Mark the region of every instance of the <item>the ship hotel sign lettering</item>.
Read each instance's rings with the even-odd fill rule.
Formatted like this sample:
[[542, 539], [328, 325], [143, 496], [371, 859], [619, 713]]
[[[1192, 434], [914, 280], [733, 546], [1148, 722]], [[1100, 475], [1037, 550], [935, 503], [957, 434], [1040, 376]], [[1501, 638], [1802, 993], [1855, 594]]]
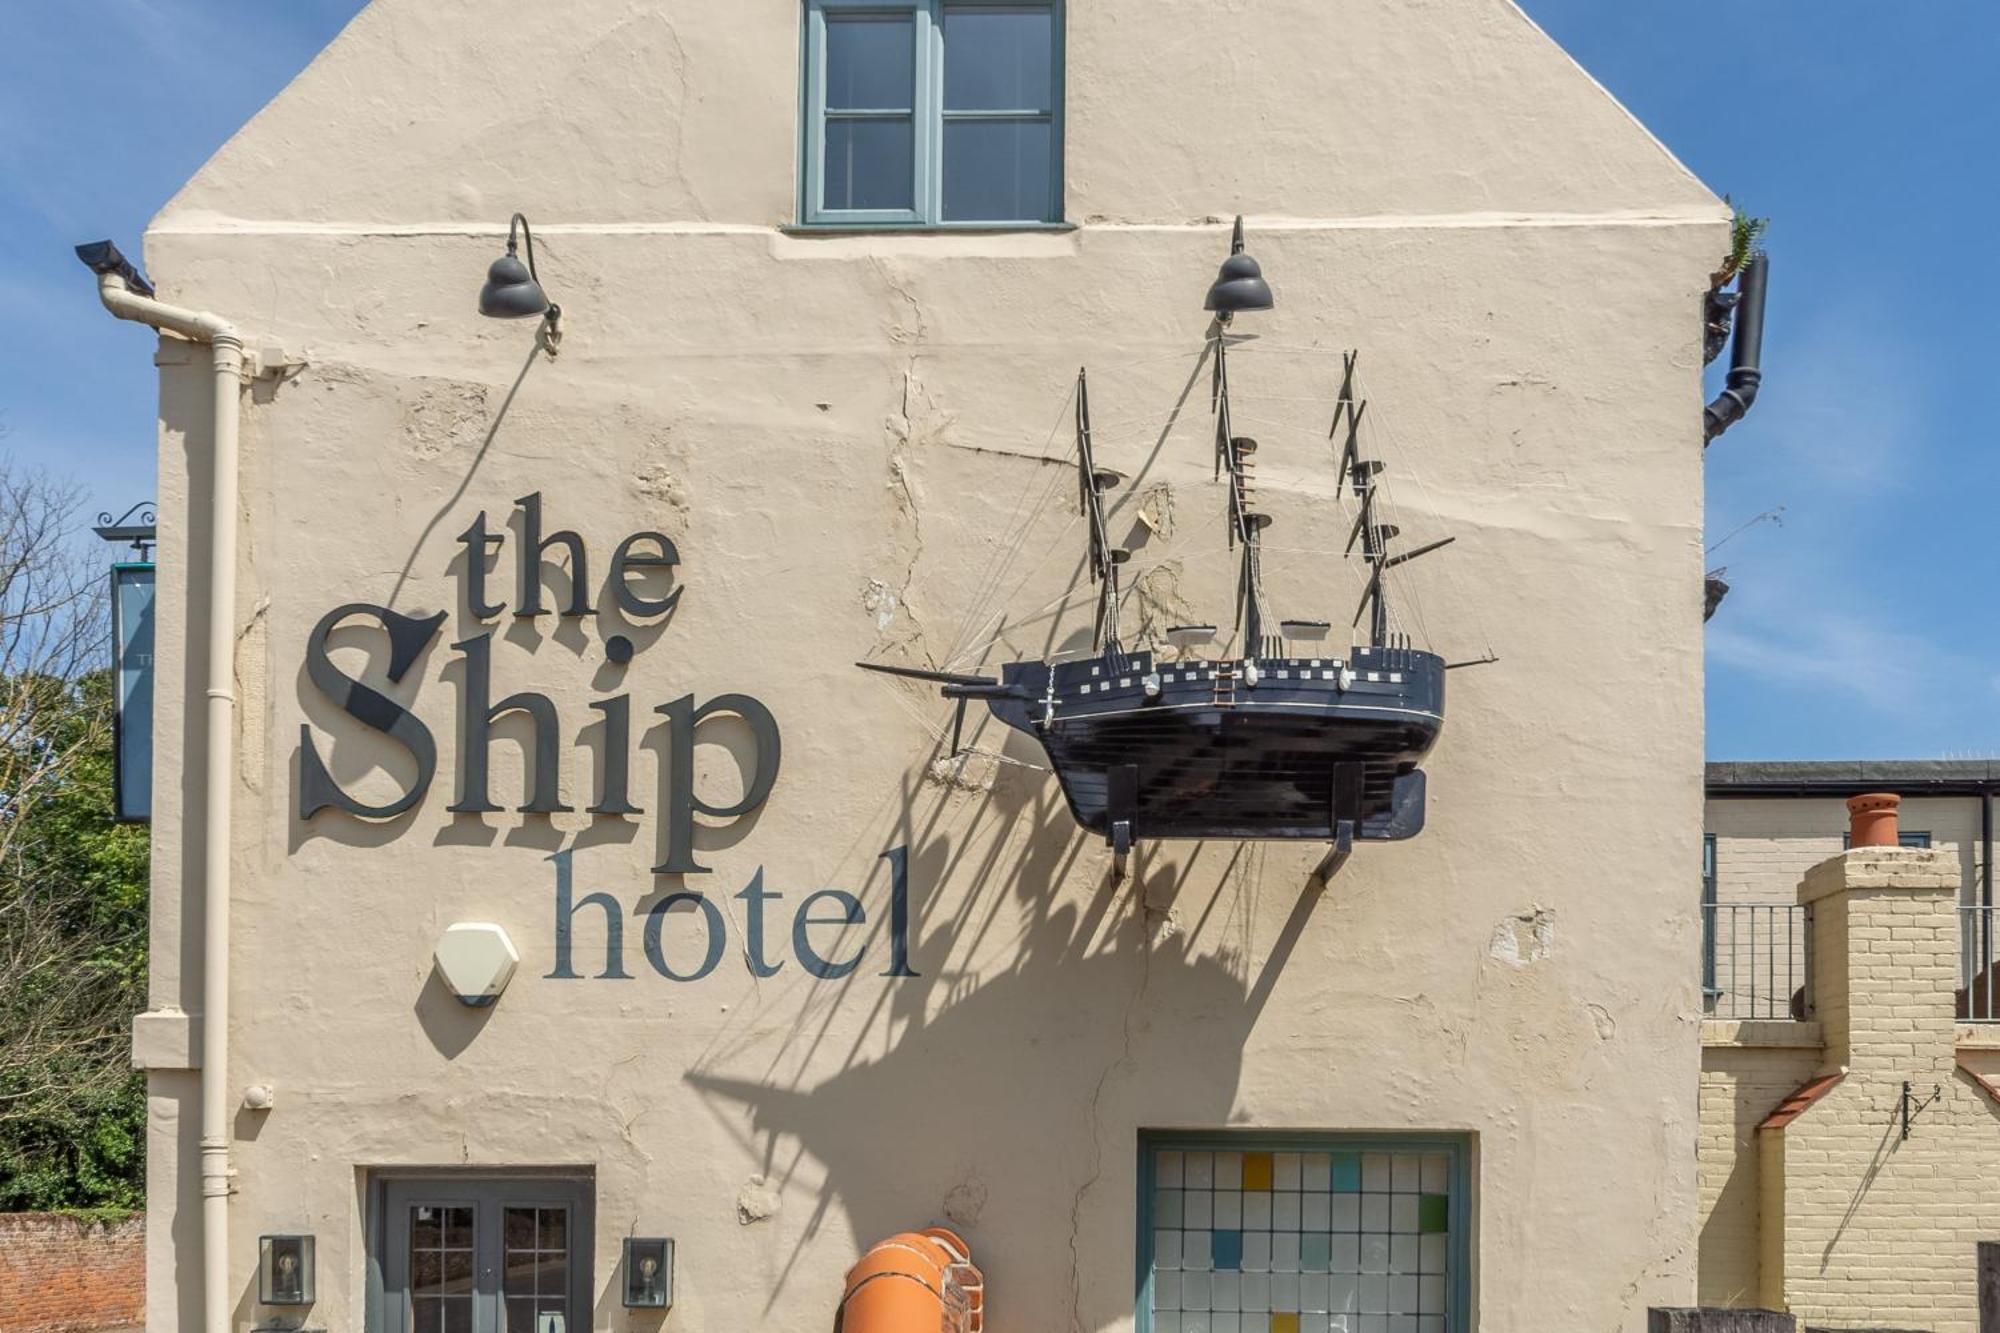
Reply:
[[[744, 693], [727, 693], [699, 703], [691, 693], [658, 705], [663, 859], [652, 868], [657, 876], [709, 874], [695, 852], [696, 818], [739, 821], [764, 805], [778, 776], [783, 749], [777, 720], [763, 703]], [[380, 733], [407, 753], [415, 773], [392, 799], [369, 803], [347, 792], [331, 773], [310, 724], [301, 724], [297, 794], [302, 821], [328, 814], [370, 821], [396, 820], [422, 802], [437, 772], [437, 742], [429, 725], [416, 712], [343, 671], [330, 654], [337, 630], [371, 624], [388, 635], [387, 681], [399, 685], [437, 638], [448, 615], [410, 616], [380, 605], [354, 601], [331, 609], [316, 623], [305, 645], [305, 672], [314, 690], [355, 724]], [[477, 817], [502, 811], [491, 790], [489, 762], [495, 724], [510, 714], [524, 714], [532, 726], [520, 812], [542, 815], [574, 812], [560, 796], [561, 722], [554, 699], [530, 690], [492, 699], [493, 621], [510, 609], [494, 597], [487, 562], [511, 540], [481, 513], [457, 540], [461, 544], [460, 603], [479, 630], [451, 643], [461, 675], [454, 815]], [[793, 912], [787, 939], [767, 940], [768, 910], [784, 896], [765, 888], [761, 866], [735, 898], [745, 903], [742, 955], [752, 973], [765, 978], [783, 971], [785, 946], [803, 971], [825, 980], [849, 976], [865, 962], [852, 940], [842, 951], [826, 943], [835, 932], [867, 924], [864, 906], [856, 895], [832, 887], [808, 894]], [[608, 892], [575, 897], [573, 851], [555, 854], [553, 978], [629, 979], [639, 960], [626, 957], [626, 908]], [[645, 966], [671, 981], [697, 981], [715, 972], [727, 950], [729, 916], [706, 893], [684, 890], [665, 894], [647, 909], [638, 942]], [[543, 583], [544, 561], [553, 549], [567, 556], [569, 593], [559, 615], [580, 618], [599, 615], [590, 604], [590, 552], [575, 531], [544, 532], [543, 499], [538, 492], [516, 501], [514, 617], [549, 615]], [[674, 577], [681, 558], [674, 540], [659, 531], [626, 535], [611, 555], [604, 591], [628, 626], [663, 627], [687, 590]], [[603, 717], [598, 769], [589, 816], [625, 819], [647, 813], [631, 793], [632, 700], [620, 692], [587, 705]], [[705, 721], [737, 718], [751, 737], [739, 798], [711, 804], [696, 790], [694, 744]], [[882, 853], [890, 871], [889, 928], [882, 977], [909, 977], [910, 899], [906, 847]], [[602, 911], [606, 950], [599, 970], [571, 934], [575, 920], [587, 907]], [[603, 640], [607, 660], [623, 668], [637, 652], [631, 637], [611, 632]], [[670, 961], [669, 932], [695, 931], [694, 944], [675, 943]]]

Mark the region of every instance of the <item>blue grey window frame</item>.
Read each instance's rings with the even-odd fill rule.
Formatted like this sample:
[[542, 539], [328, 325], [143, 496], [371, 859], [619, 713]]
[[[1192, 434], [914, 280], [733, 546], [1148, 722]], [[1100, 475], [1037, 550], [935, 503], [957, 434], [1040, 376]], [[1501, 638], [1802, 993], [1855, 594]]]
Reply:
[[[1065, 0], [806, 0], [801, 44], [803, 68], [799, 226], [809, 229], [1027, 230], [1064, 227]], [[1026, 109], [944, 112], [943, 18], [945, 10], [995, 12], [1045, 10], [1051, 14], [1052, 39], [1050, 108], [1045, 116], [1050, 126], [1050, 208], [1046, 218], [943, 219], [943, 127], [946, 120], [1018, 120], [1042, 116]], [[912, 16], [915, 24], [914, 132], [912, 209], [824, 209], [826, 21], [828, 16]], [[867, 109], [845, 109], [842, 115], [868, 114]]]
[[[1933, 845], [1933, 834], [1929, 831], [1898, 831], [1898, 845], [1903, 848], [1918, 849], [1931, 849]], [[1851, 829], [1842, 832], [1843, 850], [1851, 850]]]
[[1448, 1291], [1447, 1333], [1468, 1333], [1472, 1330], [1470, 1270], [1473, 1213], [1472, 1178], [1472, 1137], [1468, 1134], [1436, 1133], [1354, 1133], [1264, 1130], [1220, 1131], [1142, 1130], [1139, 1136], [1135, 1295], [1135, 1333], [1157, 1333], [1152, 1317], [1155, 1174], [1155, 1154], [1161, 1150], [1310, 1152], [1383, 1151], [1448, 1155], [1450, 1162], [1450, 1269]]

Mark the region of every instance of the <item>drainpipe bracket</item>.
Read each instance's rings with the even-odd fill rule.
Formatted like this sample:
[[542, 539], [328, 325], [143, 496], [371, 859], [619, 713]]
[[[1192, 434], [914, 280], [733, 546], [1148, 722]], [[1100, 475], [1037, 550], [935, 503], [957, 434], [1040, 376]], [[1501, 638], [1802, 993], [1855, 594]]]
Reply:
[[[278, 343], [268, 342], [243, 346], [241, 378], [247, 384], [266, 379], [286, 377], [311, 363], [306, 351], [290, 349]], [[167, 333], [161, 337], [153, 359], [156, 367], [207, 366], [212, 363], [212, 351], [208, 346]]]
[[294, 352], [279, 344], [267, 343], [252, 347], [245, 347], [243, 359], [243, 379], [246, 384], [264, 378], [283, 378], [309, 364], [309, 357], [302, 351]]

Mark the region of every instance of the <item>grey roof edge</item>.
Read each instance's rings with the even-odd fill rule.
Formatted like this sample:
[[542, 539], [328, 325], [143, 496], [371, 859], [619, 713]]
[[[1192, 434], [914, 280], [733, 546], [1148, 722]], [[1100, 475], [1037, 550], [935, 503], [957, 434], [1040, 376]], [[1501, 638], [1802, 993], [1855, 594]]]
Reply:
[[1758, 761], [1712, 762], [1705, 765], [1705, 784], [1709, 795], [1850, 795], [1868, 791], [1887, 791], [1900, 794], [1927, 793], [1978, 794], [1985, 790], [2000, 792], [2000, 760], [1834, 760], [1830, 761]]

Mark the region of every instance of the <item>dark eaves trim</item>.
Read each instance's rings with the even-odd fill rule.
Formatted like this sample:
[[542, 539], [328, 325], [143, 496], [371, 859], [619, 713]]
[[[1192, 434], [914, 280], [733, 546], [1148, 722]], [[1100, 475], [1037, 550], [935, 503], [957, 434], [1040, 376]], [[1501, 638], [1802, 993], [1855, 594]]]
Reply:
[[1867, 792], [1887, 792], [1908, 796], [1981, 796], [2000, 793], [2000, 761], [1976, 760], [1859, 760], [1851, 761], [1760, 762], [1711, 762], [1704, 767], [1707, 796], [1726, 798], [1789, 797], [1845, 797]]

